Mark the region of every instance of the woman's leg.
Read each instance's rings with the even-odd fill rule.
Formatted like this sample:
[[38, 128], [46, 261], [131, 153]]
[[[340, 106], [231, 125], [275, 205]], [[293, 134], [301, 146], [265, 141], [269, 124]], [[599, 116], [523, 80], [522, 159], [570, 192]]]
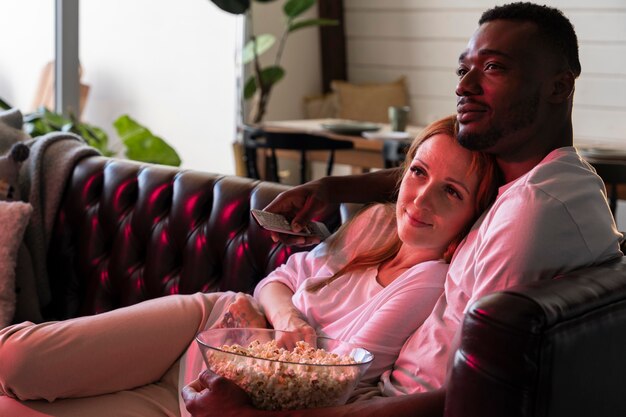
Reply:
[[39, 417], [144, 417], [180, 417], [178, 381], [178, 361], [165, 375], [159, 382], [147, 385], [130, 390], [119, 391], [114, 393], [90, 397], [65, 399], [61, 399], [51, 402], [44, 400], [21, 401], [0, 395], [0, 416]]
[[22, 400], [43, 399], [50, 401], [60, 398], [85, 397], [132, 389], [158, 381], [173, 365], [194, 339], [195, 334], [203, 328], [219, 293], [209, 294], [198, 293], [193, 295], [179, 295], [163, 297], [97, 315], [56, 322], [39, 324], [23, 323], [0, 330], [0, 393]]

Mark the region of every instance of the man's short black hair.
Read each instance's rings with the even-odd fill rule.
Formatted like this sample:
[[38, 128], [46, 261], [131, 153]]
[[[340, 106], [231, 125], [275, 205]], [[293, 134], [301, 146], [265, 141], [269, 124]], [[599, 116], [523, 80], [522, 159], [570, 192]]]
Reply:
[[495, 20], [506, 20], [527, 21], [535, 23], [539, 29], [541, 38], [558, 53], [564, 56], [570, 69], [577, 78], [581, 72], [581, 67], [579, 59], [577, 37], [573, 26], [560, 10], [551, 7], [525, 2], [516, 2], [492, 8], [483, 13], [479, 21], [479, 25]]

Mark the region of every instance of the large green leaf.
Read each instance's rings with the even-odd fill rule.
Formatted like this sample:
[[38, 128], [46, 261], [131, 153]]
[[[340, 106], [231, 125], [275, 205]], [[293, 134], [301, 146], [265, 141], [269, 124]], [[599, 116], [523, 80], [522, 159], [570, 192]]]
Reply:
[[290, 0], [284, 5], [283, 9], [284, 13], [290, 18], [294, 18], [305, 12], [315, 4], [316, 0]]
[[254, 46], [256, 42], [256, 54], [258, 56], [259, 56], [271, 48], [274, 44], [276, 39], [274, 35], [270, 34], [263, 34], [256, 37], [256, 41], [252, 40], [248, 41], [243, 49], [242, 54], [242, 61], [244, 65], [254, 60]]
[[281, 80], [285, 75], [285, 71], [282, 67], [278, 66], [270, 66], [262, 69], [260, 74], [263, 84], [267, 87], [271, 86]]
[[[260, 76], [263, 83], [267, 88], [271, 88], [271, 86], [281, 80], [285, 75], [285, 71], [282, 67], [278, 66], [271, 66], [265, 68], [261, 70]], [[247, 80], [244, 87], [244, 99], [248, 100], [253, 97], [258, 87], [256, 77], [255, 75], [251, 75]]]
[[289, 28], [290, 33], [300, 29], [312, 26], [338, 26], [338, 20], [328, 19], [308, 19], [290, 23]]
[[253, 97], [256, 91], [257, 87], [256, 83], [256, 79], [254, 75], [251, 76], [250, 75], [244, 86], [244, 99], [247, 100]]
[[250, 5], [250, 0], [211, 0], [216, 6], [225, 11], [229, 13], [236, 14], [243, 14], [249, 9]]
[[127, 115], [121, 115], [113, 124], [118, 134], [126, 146], [126, 156], [131, 159], [151, 163], [176, 166], [180, 166], [181, 161], [176, 151], [162, 139], [154, 135], [145, 127], [141, 125]]

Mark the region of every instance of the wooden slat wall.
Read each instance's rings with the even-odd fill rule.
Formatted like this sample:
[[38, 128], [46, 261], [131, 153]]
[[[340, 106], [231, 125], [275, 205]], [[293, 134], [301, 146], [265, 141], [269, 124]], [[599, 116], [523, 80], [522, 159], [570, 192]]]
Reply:
[[[465, 48], [467, 41], [477, 27], [477, 22], [482, 12], [495, 4], [504, 4], [508, 1], [453, 0], [345, 0], [348, 76], [351, 82], [386, 82], [405, 74], [408, 80], [412, 107], [412, 123], [424, 124], [455, 111], [454, 89], [457, 81], [455, 73], [459, 53]], [[561, 9], [574, 25], [578, 34], [583, 72], [577, 83], [574, 113], [575, 138], [579, 139], [626, 143], [626, 0], [547, 0], [541, 2]]]

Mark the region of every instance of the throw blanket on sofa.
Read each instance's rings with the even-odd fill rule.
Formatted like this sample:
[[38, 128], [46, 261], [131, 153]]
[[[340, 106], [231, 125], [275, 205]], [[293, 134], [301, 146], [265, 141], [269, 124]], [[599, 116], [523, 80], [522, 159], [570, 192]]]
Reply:
[[20, 191], [23, 199], [27, 200], [33, 207], [33, 212], [24, 236], [25, 250], [20, 250], [17, 263], [16, 283], [20, 291], [17, 298], [16, 321], [28, 320], [33, 321], [42, 321], [41, 309], [51, 301], [51, 292], [46, 271], [46, 256], [50, 237], [65, 186], [77, 161], [85, 157], [100, 154], [96, 149], [87, 145], [81, 137], [71, 134], [55, 132], [25, 142], [30, 146], [31, 152], [29, 157], [22, 167], [20, 175]]

